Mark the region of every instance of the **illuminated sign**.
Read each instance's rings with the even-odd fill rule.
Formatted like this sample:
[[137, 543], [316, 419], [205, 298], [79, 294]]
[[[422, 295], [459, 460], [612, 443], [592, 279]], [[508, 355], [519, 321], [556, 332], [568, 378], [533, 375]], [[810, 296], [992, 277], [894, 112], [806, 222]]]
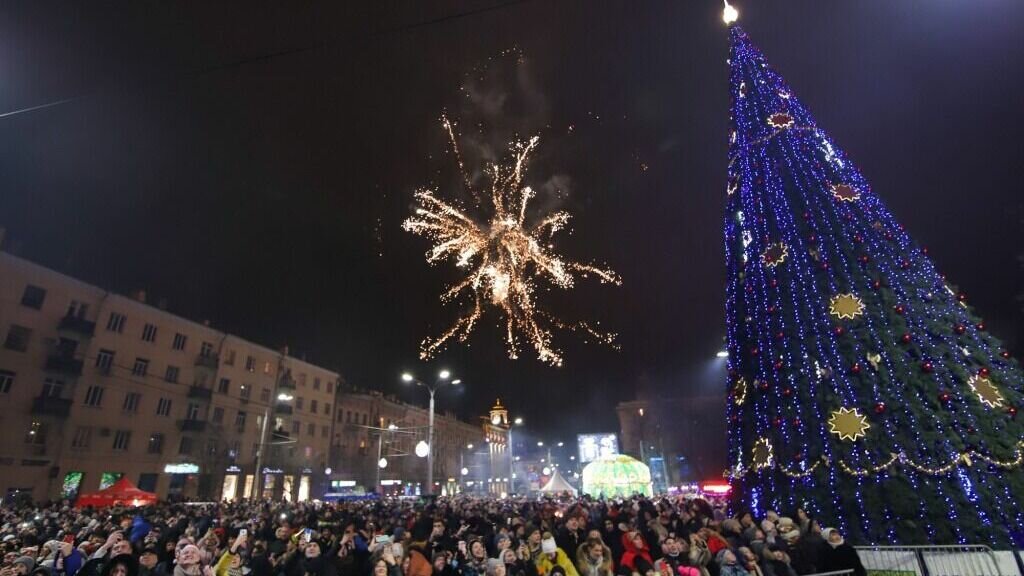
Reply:
[[232, 465], [232, 466], [227, 467], [225, 471], [228, 473], [237, 473], [241, 472], [241, 468], [237, 466]]
[[303, 468], [301, 472], [303, 474], [312, 474], [313, 472], [314, 471], [310, 468]]
[[581, 465], [588, 463], [601, 457], [615, 455], [619, 454], [619, 448], [617, 437], [614, 433], [607, 433], [605, 434], [581, 434], [577, 436], [578, 446], [579, 461]]
[[171, 474], [195, 474], [199, 472], [199, 465], [192, 463], [181, 463], [179, 464], [167, 464], [164, 468], [164, 473]]
[[382, 480], [381, 483], [382, 486], [389, 486], [400, 485], [404, 482], [401, 480]]
[[357, 482], [353, 480], [335, 480], [331, 482], [331, 487], [334, 488], [355, 487]]
[[702, 484], [701, 489], [704, 492], [712, 494], [721, 495], [728, 494], [731, 490], [731, 485], [725, 482], [717, 481], [715, 482], [706, 482]]
[[282, 474], [284, 473], [282, 469], [275, 469], [267, 467], [263, 467], [263, 474]]

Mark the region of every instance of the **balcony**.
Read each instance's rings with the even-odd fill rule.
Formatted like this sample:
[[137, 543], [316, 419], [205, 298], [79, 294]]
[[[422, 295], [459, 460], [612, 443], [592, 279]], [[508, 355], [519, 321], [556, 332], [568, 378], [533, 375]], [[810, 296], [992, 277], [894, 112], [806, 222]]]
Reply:
[[189, 387], [188, 398], [193, 399], [212, 400], [212, 389], [197, 385], [193, 385]]
[[34, 415], [41, 415], [54, 416], [64, 418], [68, 417], [72, 403], [71, 399], [47, 396], [40, 396], [33, 399], [33, 403], [31, 413]]
[[294, 379], [289, 376], [284, 376], [279, 381], [279, 389], [286, 390], [296, 390], [296, 383]]
[[81, 376], [83, 368], [83, 361], [68, 355], [62, 354], [56, 354], [48, 357], [46, 361], [45, 368], [47, 371], [75, 376]]
[[212, 354], [199, 354], [195, 360], [195, 365], [198, 366], [208, 368], [213, 370], [217, 370], [219, 363], [219, 359], [218, 355]]
[[95, 323], [77, 316], [67, 315], [61, 319], [57, 330], [71, 332], [88, 337], [93, 337], [95, 330]]
[[191, 419], [178, 420], [178, 427], [183, 432], [204, 432], [208, 423], [205, 420]]
[[280, 414], [289, 415], [293, 414], [293, 407], [289, 405], [285, 404], [276, 404], [274, 408], [274, 414]]

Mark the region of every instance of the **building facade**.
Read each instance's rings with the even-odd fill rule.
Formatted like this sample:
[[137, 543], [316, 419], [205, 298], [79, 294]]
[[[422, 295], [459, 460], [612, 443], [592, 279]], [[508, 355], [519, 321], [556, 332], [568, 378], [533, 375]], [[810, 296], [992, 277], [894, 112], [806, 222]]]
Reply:
[[[377, 488], [384, 494], [426, 494], [427, 459], [415, 455], [415, 444], [428, 439], [429, 410], [374, 391], [360, 389], [343, 384], [338, 392], [331, 463], [332, 472], [330, 480], [332, 488], [356, 488], [367, 493]], [[468, 445], [483, 443], [484, 433], [480, 426], [464, 422], [447, 413], [437, 413], [434, 425], [434, 492], [447, 494], [461, 491], [461, 471]]]
[[[308, 498], [327, 464], [335, 420], [333, 411], [340, 375], [273, 350], [146, 305], [143, 294], [132, 298], [116, 295], [0, 251], [0, 427], [0, 493], [27, 492], [37, 499], [62, 497], [99, 489], [123, 476], [157, 495], [212, 499], [251, 496], [258, 485], [265, 495], [286, 498]], [[257, 463], [266, 475], [257, 481]]]
[[[0, 495], [23, 491], [36, 499], [71, 497], [108, 486], [122, 476], [160, 496], [211, 500], [261, 497], [305, 500], [344, 485], [394, 492], [424, 492], [427, 461], [414, 455], [416, 443], [427, 437], [428, 410], [379, 393], [346, 385], [339, 374], [290, 356], [287, 349], [274, 350], [146, 304], [144, 293], [126, 298], [0, 251], [0, 430]], [[480, 425], [462, 422], [449, 413], [435, 415], [435, 493], [459, 491], [468, 444], [484, 445], [486, 432]], [[379, 468], [379, 459], [386, 458], [388, 466]]]
[[683, 398], [659, 397], [655, 399], [641, 399], [618, 404], [616, 408], [620, 426], [620, 451], [648, 463], [657, 489], [720, 478], [726, 467], [724, 397], [710, 396], [695, 396]]

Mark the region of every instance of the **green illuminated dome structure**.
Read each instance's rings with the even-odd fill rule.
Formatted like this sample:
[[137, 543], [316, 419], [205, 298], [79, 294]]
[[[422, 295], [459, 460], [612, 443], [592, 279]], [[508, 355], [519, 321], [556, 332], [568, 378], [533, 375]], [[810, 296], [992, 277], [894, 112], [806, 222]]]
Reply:
[[584, 493], [596, 498], [628, 497], [638, 494], [649, 496], [653, 494], [649, 467], [636, 459], [622, 454], [599, 457], [584, 468], [582, 475]]

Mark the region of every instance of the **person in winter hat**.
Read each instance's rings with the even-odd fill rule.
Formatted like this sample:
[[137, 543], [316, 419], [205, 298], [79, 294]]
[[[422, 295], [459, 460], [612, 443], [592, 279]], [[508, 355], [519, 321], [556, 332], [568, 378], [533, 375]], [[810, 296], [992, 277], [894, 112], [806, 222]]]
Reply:
[[623, 534], [622, 538], [622, 542], [624, 550], [621, 561], [621, 565], [627, 568], [634, 573], [645, 574], [649, 571], [653, 570], [653, 560], [646, 542], [642, 535], [639, 531], [633, 531]]
[[34, 559], [29, 556], [20, 556], [13, 561], [12, 566], [14, 567], [16, 576], [24, 576], [30, 573], [35, 569], [36, 563]]
[[549, 576], [556, 572], [562, 572], [567, 576], [579, 576], [577, 571], [572, 562], [568, 557], [565, 552], [558, 547], [552, 533], [546, 532], [541, 542], [541, 554], [536, 560], [537, 569], [541, 576]]
[[719, 576], [749, 576], [749, 572], [739, 564], [735, 555], [730, 549], [726, 548], [719, 551], [716, 557], [716, 561], [719, 566]]
[[834, 528], [827, 528], [822, 531], [822, 535], [830, 547], [825, 551], [822, 570], [828, 572], [846, 570], [853, 570], [856, 576], [866, 576], [866, 571], [855, 549], [844, 541], [842, 534]]
[[781, 548], [778, 544], [770, 544], [764, 551], [762, 555], [762, 567], [763, 571], [766, 576], [797, 576], [797, 572], [791, 566], [789, 557]]

